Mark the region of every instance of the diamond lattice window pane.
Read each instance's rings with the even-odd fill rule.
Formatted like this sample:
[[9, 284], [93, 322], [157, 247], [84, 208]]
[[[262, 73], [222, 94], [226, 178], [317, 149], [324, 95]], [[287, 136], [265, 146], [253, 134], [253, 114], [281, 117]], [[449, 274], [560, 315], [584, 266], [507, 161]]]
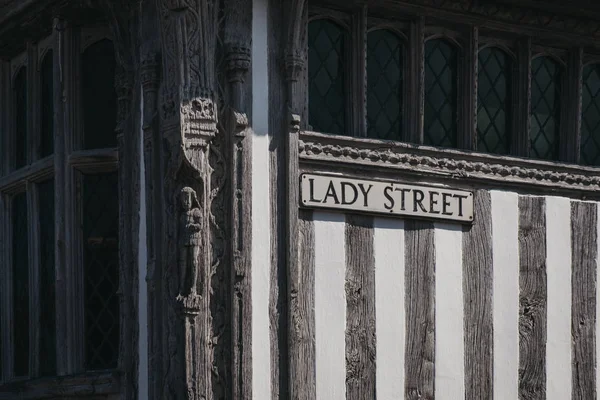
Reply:
[[44, 157], [53, 153], [54, 141], [54, 88], [53, 51], [49, 50], [42, 61], [41, 68], [40, 86], [41, 92], [41, 103], [40, 105], [41, 111], [40, 115], [41, 119], [40, 157]]
[[400, 140], [402, 127], [402, 64], [403, 46], [399, 37], [391, 31], [385, 30], [376, 30], [368, 33], [367, 52], [367, 80], [368, 84], [367, 93], [367, 114], [368, 136], [381, 139]]
[[500, 49], [491, 47], [479, 51], [478, 82], [478, 108], [477, 119], [478, 151], [500, 154], [507, 154], [509, 149], [510, 99], [512, 61], [508, 55]]
[[547, 57], [537, 57], [532, 62], [532, 98], [530, 122], [531, 126], [530, 134], [531, 146], [531, 157], [550, 160], [556, 160], [558, 157], [558, 148], [560, 117], [560, 95], [562, 70], [558, 63]]
[[88, 47], [82, 55], [82, 84], [84, 132], [83, 139], [85, 149], [92, 149], [116, 147], [117, 141], [115, 129], [117, 116], [117, 98], [114, 83], [115, 71], [114, 46], [110, 40], [104, 39]]
[[457, 135], [457, 49], [448, 42], [442, 39], [432, 39], [425, 44], [425, 109], [424, 132], [425, 144], [446, 147], [455, 147]]
[[314, 130], [337, 134], [346, 134], [346, 128], [345, 124], [346, 118], [345, 109], [346, 93], [344, 63], [348, 41], [348, 33], [333, 22], [326, 20], [316, 20], [309, 23], [308, 31], [309, 39], [308, 43], [309, 47], [308, 65], [309, 83], [309, 122]]
[[15, 165], [17, 169], [26, 165], [27, 161], [27, 146], [28, 142], [27, 131], [27, 124], [28, 120], [27, 109], [27, 69], [23, 66], [17, 74], [14, 83], [15, 129]]
[[119, 336], [119, 300], [117, 295], [118, 285], [118, 196], [117, 173], [96, 175], [84, 175], [82, 181], [82, 235], [84, 252], [85, 288], [86, 357], [88, 370], [96, 370], [116, 367], [118, 358]]
[[44, 330], [42, 335], [40, 335], [40, 376], [54, 376], [56, 373], [56, 340], [55, 307], [55, 246], [54, 181], [50, 180], [39, 184], [38, 190], [39, 196], [39, 216], [40, 242], [40, 296], [41, 300], [40, 323]]
[[585, 67], [583, 73], [582, 114], [581, 137], [581, 163], [588, 165], [600, 165], [600, 64], [593, 64]]
[[14, 345], [14, 376], [20, 377], [29, 375], [29, 301], [30, 297], [29, 284], [29, 252], [27, 197], [25, 193], [20, 193], [13, 198], [12, 203], [12, 269], [13, 309], [13, 338], [12, 342]]

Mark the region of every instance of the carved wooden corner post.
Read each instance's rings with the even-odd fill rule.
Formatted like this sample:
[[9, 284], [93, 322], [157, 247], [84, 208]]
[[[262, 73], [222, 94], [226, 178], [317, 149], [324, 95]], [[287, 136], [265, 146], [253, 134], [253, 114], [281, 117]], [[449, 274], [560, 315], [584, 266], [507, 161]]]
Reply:
[[163, 173], [163, 206], [164, 253], [161, 261], [163, 268], [161, 280], [163, 300], [163, 389], [161, 399], [212, 400], [213, 336], [211, 309], [211, 282], [214, 271], [213, 258], [214, 229], [217, 222], [213, 215], [211, 205], [219, 189], [219, 182], [214, 185], [212, 160], [220, 160], [215, 145], [217, 133], [217, 106], [215, 68], [218, 14], [218, 0], [156, 0], [161, 33], [161, 49], [164, 73], [160, 90], [160, 124], [165, 169]]
[[229, 244], [232, 265], [231, 272], [231, 353], [231, 381], [232, 399], [239, 400], [252, 398], [252, 375], [251, 352], [252, 338], [251, 270], [252, 228], [252, 183], [251, 179], [252, 165], [252, 145], [244, 97], [244, 82], [251, 63], [249, 43], [238, 43], [226, 45], [226, 58], [227, 78], [230, 86], [229, 135], [229, 156], [231, 161], [229, 175], [231, 185], [230, 224], [231, 239]]
[[117, 123], [116, 130], [120, 160], [119, 165], [119, 236], [119, 273], [120, 323], [121, 335], [119, 355], [119, 367], [123, 372], [122, 399], [132, 399], [137, 397], [138, 377], [138, 291], [138, 270], [137, 265], [139, 245], [139, 219], [140, 189], [139, 185], [140, 145], [140, 110], [141, 92], [137, 73], [139, 61], [138, 48], [138, 30], [141, 5], [141, 0], [130, 0], [119, 2], [103, 0], [100, 4], [107, 14], [114, 41], [117, 65], [115, 80], [115, 88], [117, 95]]
[[286, 194], [286, 228], [287, 238], [286, 242], [287, 250], [286, 256], [288, 280], [288, 349], [289, 367], [288, 374], [290, 399], [310, 398], [312, 380], [307, 374], [310, 369], [307, 365], [306, 352], [303, 347], [310, 344], [310, 338], [303, 337], [303, 332], [308, 332], [304, 325], [306, 318], [302, 315], [299, 293], [302, 289], [300, 285], [300, 278], [298, 246], [299, 236], [298, 217], [299, 192], [298, 194], [299, 168], [298, 135], [300, 131], [301, 117], [307, 101], [306, 86], [303, 79], [305, 71], [307, 50], [305, 41], [307, 21], [307, 5], [305, 0], [293, 0], [287, 19], [288, 32], [285, 55], [285, 63], [287, 87], [287, 98], [289, 109], [288, 125], [284, 128], [288, 133], [286, 137], [285, 148], [286, 182], [285, 186]]

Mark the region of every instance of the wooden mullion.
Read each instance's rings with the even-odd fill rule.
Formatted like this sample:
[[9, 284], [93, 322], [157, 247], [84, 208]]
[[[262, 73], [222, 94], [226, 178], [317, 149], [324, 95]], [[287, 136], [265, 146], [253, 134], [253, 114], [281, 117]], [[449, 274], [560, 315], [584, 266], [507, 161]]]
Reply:
[[477, 100], [477, 85], [478, 49], [479, 31], [478, 27], [474, 26], [469, 28], [468, 32], [464, 40], [464, 44], [462, 56], [462, 64], [459, 69], [460, 73], [459, 80], [459, 100], [458, 98], [460, 120], [458, 130], [457, 144], [458, 148], [469, 150], [477, 150], [476, 114]]
[[10, 281], [8, 275], [8, 239], [7, 235], [8, 215], [5, 202], [5, 197], [0, 191], [0, 265], [3, 265], [0, 269], [0, 384], [7, 379], [9, 370], [7, 363], [10, 344], [9, 323], [9, 316], [10, 302], [8, 296], [8, 286]]
[[9, 321], [4, 328], [4, 334], [3, 341], [4, 345], [2, 357], [4, 362], [3, 366], [5, 382], [13, 379], [14, 375], [14, 346], [13, 333], [14, 329], [13, 318], [13, 287], [12, 283], [13, 279], [12, 262], [12, 241], [13, 243], [12, 230], [13, 218], [11, 217], [12, 209], [12, 200], [13, 196], [2, 196], [5, 202], [4, 211], [5, 220], [3, 225], [5, 250], [4, 259], [6, 268], [5, 275], [4, 299], [5, 321]]
[[350, 116], [351, 122], [350, 128], [352, 136], [367, 137], [367, 122], [366, 115], [367, 111], [366, 104], [366, 89], [367, 79], [366, 75], [367, 39], [367, 4], [360, 7], [352, 16], [351, 29], [352, 47], [351, 51], [352, 91], [348, 99], [349, 101]]
[[580, 163], [581, 125], [582, 97], [583, 61], [583, 48], [579, 47], [570, 50], [567, 59], [567, 65], [562, 84], [561, 115], [561, 119], [559, 147], [559, 160], [565, 162]]
[[[65, 222], [64, 239], [70, 245], [65, 248], [64, 264], [66, 293], [65, 299], [66, 309], [66, 344], [68, 351], [66, 357], [66, 374], [72, 374], [82, 372], [84, 368], [85, 347], [84, 334], [84, 324], [83, 283], [82, 258], [79, 244], [78, 229], [80, 219], [76, 192], [78, 175], [74, 169], [67, 166], [65, 161], [64, 167], [64, 201], [63, 214]], [[76, 104], [81, 104], [79, 92], [80, 39], [79, 30], [69, 25], [63, 32], [63, 53], [61, 59], [63, 74], [63, 89], [69, 100], [63, 106], [63, 125], [64, 157], [68, 158], [74, 148], [78, 148], [80, 144], [81, 120], [82, 114]]]
[[38, 191], [37, 185], [29, 181], [26, 182], [27, 216], [28, 235], [29, 277], [29, 377], [37, 377], [39, 373], [39, 349], [41, 329], [40, 318], [41, 301], [40, 296], [40, 256], [39, 245], [40, 241], [39, 211], [38, 207], [39, 201]]
[[10, 65], [7, 61], [0, 60], [0, 176], [7, 174], [9, 170], [9, 160], [8, 143], [10, 135], [8, 120], [9, 118], [10, 90]]
[[404, 94], [404, 108], [406, 112], [404, 120], [404, 140], [413, 143], [422, 144], [424, 140], [423, 131], [424, 95], [424, 22], [423, 17], [418, 17], [410, 23], [408, 50], [408, 58]]
[[511, 102], [513, 119], [512, 120], [511, 155], [517, 156], [528, 157], [530, 150], [530, 141], [529, 137], [531, 101], [531, 68], [532, 46], [530, 37], [519, 38], [516, 46], [517, 58], [513, 68], [512, 97]]
[[62, 51], [65, 47], [65, 21], [55, 18], [53, 25], [53, 45], [58, 51], [53, 52], [54, 110], [54, 166], [55, 175], [54, 190], [55, 218], [55, 278], [56, 342], [56, 350], [57, 376], [66, 375], [68, 371], [68, 342], [67, 297], [68, 293], [67, 286], [68, 277], [66, 270], [67, 256], [65, 216], [66, 212], [65, 203], [66, 198], [65, 193], [66, 158], [65, 137], [65, 109], [62, 99], [64, 87], [64, 77], [62, 69], [58, 67], [64, 63]]

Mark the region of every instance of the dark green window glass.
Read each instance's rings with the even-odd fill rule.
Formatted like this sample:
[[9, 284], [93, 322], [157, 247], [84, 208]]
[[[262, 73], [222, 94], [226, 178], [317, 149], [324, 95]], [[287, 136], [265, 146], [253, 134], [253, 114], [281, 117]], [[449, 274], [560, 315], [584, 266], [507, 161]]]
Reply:
[[588, 165], [600, 165], [600, 64], [593, 64], [585, 67], [583, 73], [582, 113], [581, 138], [581, 163]]
[[530, 123], [531, 125], [530, 131], [531, 149], [530, 156], [536, 158], [550, 160], [556, 160], [558, 157], [558, 149], [560, 118], [560, 102], [562, 70], [558, 63], [548, 57], [537, 57], [532, 62], [532, 97]]
[[45, 56], [42, 62], [41, 67], [41, 125], [40, 156], [45, 157], [53, 153], [54, 139], [54, 105], [53, 84], [54, 80], [53, 75], [53, 53], [51, 49]]
[[457, 49], [447, 41], [442, 39], [434, 39], [426, 42], [425, 47], [425, 100], [424, 123], [424, 142], [428, 145], [447, 147], [456, 147], [457, 139]]
[[96, 370], [117, 367], [119, 340], [119, 300], [117, 295], [118, 285], [118, 188], [117, 172], [108, 174], [86, 175], [82, 177], [82, 231], [84, 258], [85, 288], [86, 365], [88, 370]]
[[346, 57], [346, 48], [348, 44], [348, 35], [343, 29], [333, 22], [326, 20], [316, 20], [309, 23], [308, 32], [308, 44], [309, 48], [308, 63], [309, 87], [309, 122], [313, 130], [337, 134], [346, 134], [346, 116], [345, 112], [346, 90], [344, 72], [344, 61]]
[[27, 69], [23, 66], [17, 74], [14, 81], [15, 130], [16, 137], [15, 140], [15, 165], [17, 169], [26, 165], [27, 161], [27, 145], [28, 141], [27, 134]]
[[56, 334], [55, 311], [55, 244], [54, 191], [54, 181], [50, 180], [39, 185], [39, 216], [40, 242], [40, 293], [41, 303], [40, 322], [43, 329], [43, 333], [40, 337], [40, 372], [41, 376], [52, 376], [56, 374]]
[[367, 80], [368, 84], [367, 93], [367, 118], [368, 136], [374, 138], [397, 140], [401, 140], [402, 128], [402, 66], [403, 46], [399, 36], [387, 30], [376, 30], [368, 33], [367, 52]]
[[29, 285], [28, 224], [27, 197], [25, 193], [21, 193], [13, 197], [12, 204], [12, 277], [13, 301], [13, 315], [14, 327], [13, 332], [14, 354], [14, 375], [20, 377], [29, 375]]
[[478, 58], [479, 62], [478, 71], [478, 100], [477, 121], [478, 151], [500, 154], [507, 154], [509, 150], [510, 96], [512, 60], [505, 52], [497, 48], [485, 48], [479, 52]]
[[82, 57], [82, 85], [84, 124], [83, 144], [85, 149], [111, 148], [117, 146], [116, 132], [115, 132], [117, 113], [117, 101], [114, 78], [115, 74], [114, 44], [108, 40], [101, 40], [86, 49]]

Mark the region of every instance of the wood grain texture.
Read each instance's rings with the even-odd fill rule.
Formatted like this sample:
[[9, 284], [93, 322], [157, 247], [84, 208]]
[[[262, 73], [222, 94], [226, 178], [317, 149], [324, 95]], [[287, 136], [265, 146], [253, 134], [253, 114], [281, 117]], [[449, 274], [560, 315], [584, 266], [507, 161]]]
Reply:
[[571, 206], [572, 285], [572, 323], [571, 327], [572, 339], [572, 400], [596, 399], [596, 358], [596, 317], [597, 248], [597, 221], [598, 215], [597, 204], [572, 201]]
[[271, 204], [270, 211], [271, 262], [269, 306], [270, 328], [271, 386], [271, 400], [287, 398], [289, 380], [288, 371], [288, 330], [285, 328], [289, 317], [287, 281], [288, 272], [286, 262], [286, 201], [287, 197], [286, 158], [286, 136], [289, 131], [288, 111], [286, 105], [286, 85], [284, 72], [280, 65], [284, 57], [282, 33], [287, 28], [284, 23], [287, 10], [282, 3], [273, 2], [268, 5], [268, 77], [269, 117], [268, 124], [270, 132], [269, 143], [270, 157], [269, 178]]
[[519, 233], [520, 285], [519, 346], [519, 398], [523, 400], [544, 400], [546, 396], [546, 358], [547, 284], [546, 261], [546, 225], [545, 200], [541, 197], [523, 197], [519, 197]]
[[493, 395], [493, 292], [493, 271], [491, 225], [491, 196], [487, 190], [479, 190], [475, 192], [474, 207], [475, 216], [473, 225], [469, 228], [465, 227], [463, 237], [463, 275], [464, 309], [465, 359], [465, 399], [491, 399]]
[[314, 249], [315, 243], [313, 219], [313, 212], [309, 210], [300, 210], [298, 227], [299, 235], [297, 276], [294, 287], [302, 289], [292, 292], [290, 316], [290, 358], [290, 394], [292, 399], [299, 399], [316, 400], [315, 339], [314, 292], [315, 268], [315, 256]]
[[376, 354], [375, 319], [375, 266], [373, 221], [372, 217], [353, 215], [348, 215], [346, 221], [346, 279], [345, 288], [347, 305], [346, 318], [346, 398], [351, 400], [374, 399], [376, 390], [375, 360]]
[[405, 400], [429, 399], [434, 399], [435, 328], [435, 296], [434, 292], [435, 282], [435, 263], [434, 232], [433, 223], [423, 221], [409, 220], [406, 224], [405, 238], [406, 298], [406, 341], [405, 364]]

